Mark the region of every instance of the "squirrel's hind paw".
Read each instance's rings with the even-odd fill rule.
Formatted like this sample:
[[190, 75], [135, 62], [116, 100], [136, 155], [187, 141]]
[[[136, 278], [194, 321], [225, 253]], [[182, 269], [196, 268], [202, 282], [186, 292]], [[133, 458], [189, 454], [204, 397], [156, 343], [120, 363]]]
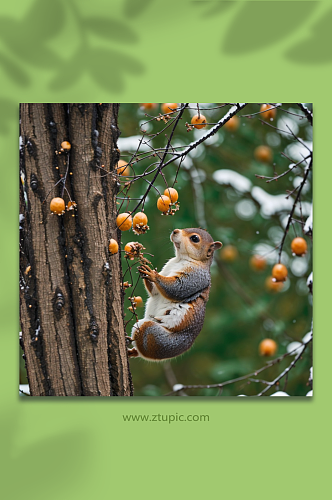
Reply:
[[133, 349], [127, 349], [128, 356], [129, 358], [134, 357], [138, 357], [139, 355], [139, 354], [136, 348], [131, 348]]

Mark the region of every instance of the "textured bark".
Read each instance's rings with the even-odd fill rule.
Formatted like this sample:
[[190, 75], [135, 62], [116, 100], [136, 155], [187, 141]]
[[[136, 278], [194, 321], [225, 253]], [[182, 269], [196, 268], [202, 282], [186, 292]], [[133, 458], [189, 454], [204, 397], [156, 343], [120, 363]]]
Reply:
[[[122, 309], [121, 264], [119, 254], [109, 255], [108, 244], [110, 238], [118, 239], [116, 224], [116, 178], [110, 173], [118, 159], [116, 144], [118, 136], [117, 117], [119, 104], [22, 104], [21, 109], [21, 136], [20, 167], [25, 176], [26, 202], [21, 188], [20, 211], [25, 217], [21, 224], [20, 284], [22, 340], [31, 394], [65, 396], [132, 396], [131, 380], [126, 349]], [[61, 175], [65, 176], [69, 164], [69, 173], [65, 184], [71, 197], [77, 204], [77, 209], [60, 216], [50, 214], [49, 203], [53, 197], [59, 196], [68, 201], [67, 192], [62, 196], [62, 182], [54, 188]], [[56, 154], [65, 139], [73, 146], [68, 154]]]

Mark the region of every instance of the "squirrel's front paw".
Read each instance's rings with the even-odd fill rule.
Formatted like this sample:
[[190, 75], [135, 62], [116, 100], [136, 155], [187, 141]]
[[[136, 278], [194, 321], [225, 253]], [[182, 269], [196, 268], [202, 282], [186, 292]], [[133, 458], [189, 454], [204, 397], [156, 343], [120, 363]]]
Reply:
[[140, 265], [142, 266], [138, 267], [138, 270], [143, 278], [153, 282], [156, 281], [156, 271], [151, 269], [146, 265]]

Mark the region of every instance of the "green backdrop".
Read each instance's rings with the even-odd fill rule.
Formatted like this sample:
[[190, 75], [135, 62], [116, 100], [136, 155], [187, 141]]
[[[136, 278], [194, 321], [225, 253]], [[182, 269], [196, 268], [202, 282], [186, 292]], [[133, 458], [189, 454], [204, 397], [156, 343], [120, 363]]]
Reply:
[[[184, 495], [196, 498], [212, 495], [278, 498], [282, 495], [310, 498], [327, 485], [330, 441], [330, 362], [331, 342], [329, 321], [330, 247], [329, 222], [331, 182], [330, 164], [330, 88], [332, 59], [329, 38], [332, 14], [330, 2], [223, 2], [95, 1], [61, 0], [50, 2], [14, 0], [0, 7], [0, 63], [1, 79], [0, 102], [0, 132], [2, 167], [1, 188], [2, 279], [1, 296], [1, 385], [2, 489], [8, 498], [88, 498], [94, 496], [122, 494], [166, 498]], [[202, 400], [187, 398], [166, 401], [154, 398], [135, 400], [38, 400], [19, 397], [17, 392], [18, 372], [17, 340], [18, 322], [18, 236], [17, 228], [18, 102], [162, 102], [167, 100], [182, 102], [194, 101], [313, 102], [315, 107], [315, 161], [317, 170], [314, 186], [315, 212], [315, 351], [315, 397], [254, 400], [245, 398]], [[209, 422], [124, 422], [122, 414], [209, 414]]]

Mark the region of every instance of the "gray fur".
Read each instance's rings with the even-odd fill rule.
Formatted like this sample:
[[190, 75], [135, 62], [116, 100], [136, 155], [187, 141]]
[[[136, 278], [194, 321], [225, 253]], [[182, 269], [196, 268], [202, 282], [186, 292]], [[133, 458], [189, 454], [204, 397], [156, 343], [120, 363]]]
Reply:
[[211, 285], [211, 279], [209, 269], [205, 269], [192, 267], [190, 273], [184, 273], [173, 282], [171, 286], [167, 285], [165, 286], [162, 281], [157, 278], [156, 280], [160, 288], [163, 289], [169, 298], [177, 302], [184, 302], [186, 303], [195, 300], [200, 294], [203, 291]]
[[[203, 326], [205, 314], [205, 303], [203, 307], [196, 307], [195, 312], [194, 321], [180, 332], [172, 332], [158, 323], [154, 322], [154, 325], [147, 327], [144, 333], [144, 337], [143, 344], [145, 350], [148, 346], [148, 335], [152, 334], [155, 340], [156, 345], [155, 360], [161, 360], [175, 357], [185, 352], [190, 349]], [[144, 356], [148, 357], [148, 354], [143, 353]]]

